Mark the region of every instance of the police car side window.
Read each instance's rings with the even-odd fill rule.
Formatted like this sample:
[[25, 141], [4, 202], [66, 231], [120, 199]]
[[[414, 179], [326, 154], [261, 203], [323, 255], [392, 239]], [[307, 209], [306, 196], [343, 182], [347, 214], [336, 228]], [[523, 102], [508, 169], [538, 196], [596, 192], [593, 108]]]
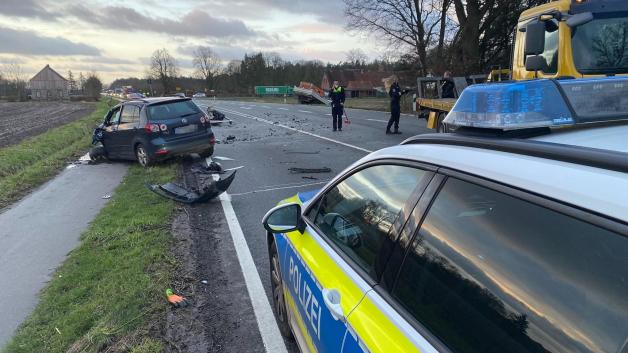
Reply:
[[619, 352], [628, 337], [628, 238], [621, 235], [532, 203], [470, 183], [450, 178], [435, 199], [411, 247], [392, 292], [393, 297], [415, 318], [454, 352]]
[[368, 273], [373, 274], [373, 269], [377, 255], [400, 211], [425, 174], [421, 169], [395, 165], [378, 165], [361, 170], [345, 179], [325, 194], [313, 207], [313, 212], [308, 213], [308, 217], [328, 239], [336, 245], [360, 267]]

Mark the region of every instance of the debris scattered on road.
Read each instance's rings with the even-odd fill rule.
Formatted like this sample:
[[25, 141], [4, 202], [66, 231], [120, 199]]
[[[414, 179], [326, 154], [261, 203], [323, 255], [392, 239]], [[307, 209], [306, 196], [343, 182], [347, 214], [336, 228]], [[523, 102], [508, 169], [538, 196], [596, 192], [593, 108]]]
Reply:
[[206, 202], [216, 197], [226, 191], [234, 180], [236, 172], [234, 172], [226, 178], [211, 182], [209, 185], [203, 187], [202, 190], [189, 190], [181, 186], [174, 183], [158, 184], [146, 184], [147, 188], [160, 196], [179, 202], [189, 204], [204, 202]]
[[208, 281], [206, 280], [201, 280], [201, 283], [206, 285], [207, 283], [208, 285]]
[[109, 199], [113, 196], [109, 195], [111, 194], [107, 194], [103, 196], [102, 195], [102, 199]]
[[318, 178], [310, 176], [302, 176], [302, 179], [317, 180], [318, 180]]
[[175, 307], [187, 307], [189, 303], [188, 303], [187, 299], [174, 293], [172, 289], [168, 288], [166, 291], [167, 301]]
[[293, 167], [288, 169], [291, 173], [295, 174], [310, 173], [330, 173], [331, 169], [327, 167], [319, 168], [303, 168]]
[[72, 169], [77, 167], [77, 164], [73, 164], [75, 163], [69, 165], [65, 168], [68, 169]]
[[217, 156], [213, 156], [212, 159], [215, 159], [225, 161], [233, 161], [234, 159], [227, 157]]
[[225, 144], [229, 144], [234, 142], [236, 138], [234, 135], [230, 135], [228, 136], [222, 140], [222, 143]]

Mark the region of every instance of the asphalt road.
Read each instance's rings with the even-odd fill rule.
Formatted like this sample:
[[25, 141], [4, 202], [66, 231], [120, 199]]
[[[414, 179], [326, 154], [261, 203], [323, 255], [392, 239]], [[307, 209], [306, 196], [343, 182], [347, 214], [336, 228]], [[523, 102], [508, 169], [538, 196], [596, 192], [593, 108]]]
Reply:
[[94, 165], [73, 165], [23, 199], [0, 214], [0, 269], [0, 288], [3, 288], [3, 299], [0, 303], [0, 349], [11, 337], [15, 329], [30, 313], [37, 303], [39, 291], [46, 285], [55, 269], [65, 258], [66, 254], [79, 244], [80, 235], [108, 200], [104, 195], [110, 195], [126, 173], [128, 165], [123, 163]]
[[[389, 113], [353, 109], [346, 110], [352, 124], [343, 126], [343, 132], [332, 132], [330, 108], [316, 105], [263, 104], [246, 102], [197, 100], [197, 104], [202, 107], [210, 105], [223, 112], [233, 123], [215, 127], [213, 132], [221, 143], [216, 146], [214, 160], [220, 162], [224, 168], [243, 166], [229, 190], [232, 204], [266, 292], [270, 301], [270, 286], [265, 234], [261, 222], [263, 215], [279, 201], [300, 192], [321, 188], [328, 180], [371, 151], [398, 144], [408, 137], [429, 132], [424, 126], [425, 121], [419, 121], [412, 115], [402, 115], [400, 126], [401, 135], [385, 135], [385, 129]], [[310, 168], [330, 167], [333, 172], [325, 174], [293, 174], [288, 170], [293, 167]], [[294, 346], [288, 345], [289, 351], [295, 351]], [[226, 157], [233, 160], [224, 160], [219, 157]]]

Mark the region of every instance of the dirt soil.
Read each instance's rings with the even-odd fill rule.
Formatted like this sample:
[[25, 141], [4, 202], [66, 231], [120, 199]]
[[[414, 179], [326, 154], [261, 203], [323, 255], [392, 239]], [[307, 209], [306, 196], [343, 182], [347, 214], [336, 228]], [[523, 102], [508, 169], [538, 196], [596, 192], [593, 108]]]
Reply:
[[95, 103], [79, 102], [0, 102], [0, 147], [4, 147], [18, 142], [26, 138], [40, 134], [52, 128], [74, 121], [91, 113], [95, 108]]
[[[248, 294], [221, 205], [219, 200], [214, 200], [204, 204], [181, 206], [172, 225], [172, 233], [174, 238], [173, 253], [180, 264], [174, 276], [173, 290], [189, 299], [190, 305], [185, 308], [170, 308], [167, 313], [166, 327], [162, 337], [167, 343], [167, 352], [223, 352], [227, 353], [258, 352], [265, 352]], [[191, 161], [183, 162], [184, 173], [182, 183], [187, 187], [198, 187], [200, 183], [210, 182], [212, 176], [195, 174], [190, 171]]]

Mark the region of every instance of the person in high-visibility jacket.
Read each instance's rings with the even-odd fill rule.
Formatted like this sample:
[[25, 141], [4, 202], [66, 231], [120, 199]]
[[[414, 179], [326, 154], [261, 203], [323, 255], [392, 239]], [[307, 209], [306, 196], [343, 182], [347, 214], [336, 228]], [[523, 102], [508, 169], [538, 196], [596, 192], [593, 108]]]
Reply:
[[331, 105], [332, 107], [333, 131], [342, 131], [342, 118], [344, 111], [345, 95], [345, 91], [343, 87], [339, 85], [339, 81], [334, 81], [332, 87], [330, 91]]

